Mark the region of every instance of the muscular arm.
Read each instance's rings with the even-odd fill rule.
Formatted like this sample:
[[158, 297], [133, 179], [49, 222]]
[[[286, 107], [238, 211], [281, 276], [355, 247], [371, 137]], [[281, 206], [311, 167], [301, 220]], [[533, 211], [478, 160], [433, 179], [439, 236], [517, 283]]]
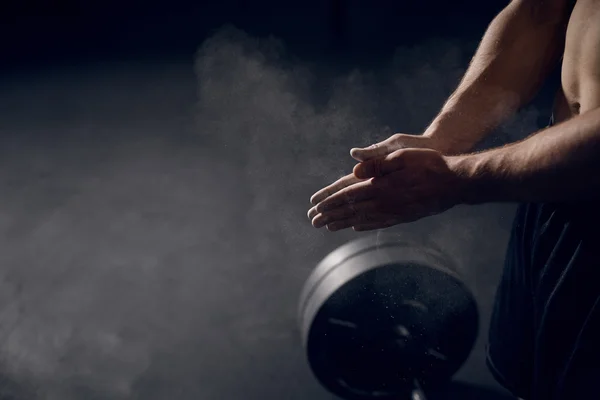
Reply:
[[491, 23], [462, 81], [424, 134], [439, 143], [442, 151], [448, 154], [456, 154], [469, 151], [492, 130], [521, 107], [531, 101], [558, 60], [562, 52], [570, 5], [570, 0], [514, 0]]
[[500, 148], [475, 154], [447, 158], [450, 166], [465, 178], [465, 189], [462, 201], [467, 204], [508, 201], [527, 202], [560, 202], [564, 201], [575, 202], [598, 197], [600, 190], [600, 107], [570, 120], [542, 131], [522, 141]]

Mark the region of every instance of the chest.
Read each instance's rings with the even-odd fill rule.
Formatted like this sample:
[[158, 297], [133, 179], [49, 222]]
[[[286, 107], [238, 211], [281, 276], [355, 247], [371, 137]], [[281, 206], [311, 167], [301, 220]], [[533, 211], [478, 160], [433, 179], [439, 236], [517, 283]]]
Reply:
[[561, 77], [564, 96], [573, 114], [579, 114], [600, 106], [600, 0], [577, 0], [569, 20], [566, 37]]

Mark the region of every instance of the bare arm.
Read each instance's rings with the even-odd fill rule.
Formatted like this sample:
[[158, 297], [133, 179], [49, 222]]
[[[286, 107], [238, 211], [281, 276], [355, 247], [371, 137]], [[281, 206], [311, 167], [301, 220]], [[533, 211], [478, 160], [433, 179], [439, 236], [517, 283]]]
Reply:
[[462, 81], [424, 134], [435, 140], [446, 154], [457, 154], [469, 151], [490, 132], [521, 107], [530, 102], [537, 93], [562, 54], [571, 1], [567, 0], [517, 0], [511, 2], [491, 23]]
[[315, 227], [319, 228], [326, 225], [328, 230], [334, 231], [351, 227], [358, 231], [381, 229], [401, 223], [411, 222], [427, 216], [443, 212], [458, 204], [478, 204], [490, 202], [520, 202], [579, 203], [600, 200], [600, 107], [533, 135], [522, 141], [499, 148], [479, 153], [455, 156], [443, 156], [436, 150], [413, 148], [400, 149], [384, 157], [371, 159], [356, 165], [353, 174], [365, 180], [335, 192], [310, 210], [308, 215]]
[[598, 197], [600, 190], [600, 108], [599, 108], [542, 131], [522, 141], [497, 149], [469, 155], [448, 157], [449, 165], [462, 176], [466, 178], [463, 202], [469, 204], [509, 201], [528, 202], [542, 201], [546, 202], [583, 201]]

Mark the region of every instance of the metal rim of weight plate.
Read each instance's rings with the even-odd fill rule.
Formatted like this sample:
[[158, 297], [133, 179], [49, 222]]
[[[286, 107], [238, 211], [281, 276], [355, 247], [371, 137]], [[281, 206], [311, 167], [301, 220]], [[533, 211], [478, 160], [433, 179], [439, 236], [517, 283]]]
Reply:
[[[476, 301], [468, 288], [461, 279], [453, 262], [432, 244], [406, 240], [390, 234], [378, 234], [344, 244], [325, 257], [317, 266], [307, 280], [301, 293], [298, 315], [301, 336], [311, 369], [319, 382], [331, 392], [345, 399], [397, 399], [413, 388], [413, 381], [433, 385], [450, 379], [468, 358], [478, 334], [479, 316]], [[398, 359], [396, 372], [389, 358], [374, 357], [365, 350], [365, 343], [378, 348], [385, 341], [381, 352]], [[367, 375], [377, 370], [382, 377], [380, 382], [364, 380], [356, 376], [361, 368], [368, 368]], [[348, 316], [351, 310], [363, 309], [361, 324], [355, 324]], [[390, 336], [390, 317], [405, 321], [394, 322], [395, 335]], [[353, 365], [352, 354], [362, 354], [354, 362], [371, 363], [375, 365]], [[334, 359], [344, 350], [343, 361], [336, 363]], [[415, 361], [412, 365], [402, 364], [402, 358]], [[384, 307], [394, 309], [387, 315], [382, 313]], [[401, 288], [404, 281], [412, 283], [410, 288]], [[408, 298], [400, 290], [413, 293]], [[429, 353], [425, 356], [419, 354], [421, 350]], [[411, 365], [421, 369], [413, 371]], [[360, 325], [368, 326], [359, 330]], [[358, 372], [348, 372], [353, 368]], [[346, 314], [338, 317], [336, 313]]]

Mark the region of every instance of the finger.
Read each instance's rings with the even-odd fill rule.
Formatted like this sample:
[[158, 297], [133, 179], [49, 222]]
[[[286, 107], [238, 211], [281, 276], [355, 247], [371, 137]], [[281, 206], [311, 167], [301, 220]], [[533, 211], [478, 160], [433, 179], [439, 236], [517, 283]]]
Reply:
[[375, 177], [380, 177], [400, 169], [404, 166], [404, 160], [400, 152], [403, 150], [399, 150], [387, 156], [371, 159], [356, 165], [353, 170], [353, 175], [358, 179], [364, 180]]
[[309, 210], [307, 214], [308, 218], [308, 219], [312, 221], [319, 213], [316, 210], [316, 206], [309, 209]]
[[355, 203], [371, 199], [375, 196], [379, 189], [373, 186], [370, 181], [362, 181], [360, 182], [345, 188], [333, 194], [317, 204], [316, 209], [317, 213], [321, 213], [346, 204]]
[[393, 142], [393, 136], [381, 142], [372, 145], [365, 148], [353, 148], [349, 151], [351, 156], [358, 161], [363, 162], [369, 159], [377, 157], [382, 157], [394, 151]]
[[314, 205], [318, 204], [323, 200], [342, 189], [349, 186], [361, 181], [355, 175], [351, 174], [343, 177], [338, 180], [332, 184], [322, 189], [317, 192], [311, 197], [310, 202]]
[[363, 223], [367, 223], [371, 217], [375, 215], [379, 211], [377, 202], [371, 200], [343, 206], [315, 216], [312, 221], [312, 225], [316, 228], [320, 228], [331, 223], [350, 219], [363, 221]]
[[365, 148], [355, 148], [351, 149], [350, 153], [352, 157], [358, 161], [363, 162], [369, 159], [380, 157], [387, 155], [398, 149], [398, 137], [407, 135], [401, 135], [395, 134], [380, 142], [371, 145]]

